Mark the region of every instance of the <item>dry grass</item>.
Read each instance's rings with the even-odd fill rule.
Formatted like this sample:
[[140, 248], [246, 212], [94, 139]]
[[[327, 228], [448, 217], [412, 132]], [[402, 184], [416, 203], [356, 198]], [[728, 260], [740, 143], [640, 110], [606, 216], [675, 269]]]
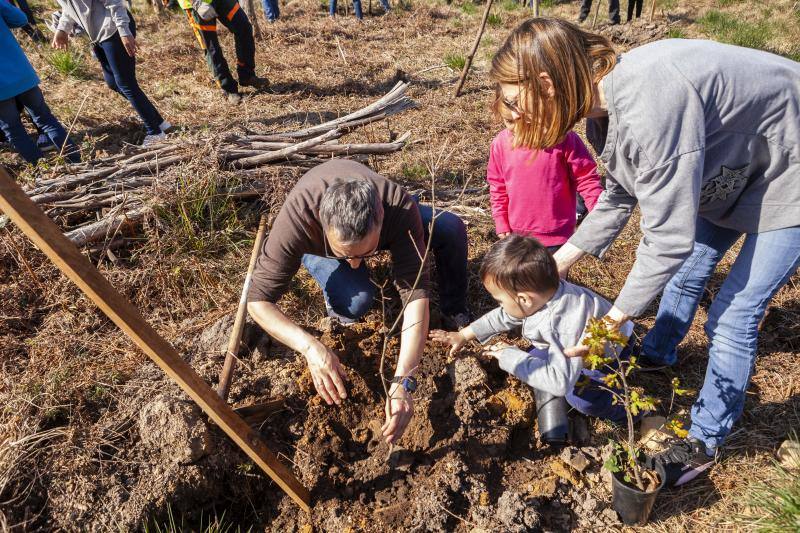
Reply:
[[[491, 89], [485, 74], [489, 57], [506, 33], [528, 14], [511, 2], [497, 6], [499, 17], [487, 29], [463, 97], [454, 102], [450, 98], [456, 73], [443, 65], [443, 59], [468, 51], [481, 10], [427, 1], [360, 23], [351, 17], [327, 18], [320, 2], [294, 0], [283, 6], [281, 22], [264, 26], [266, 38], [258, 44], [258, 73], [272, 79], [272, 90], [251, 96], [239, 108], [229, 108], [219, 96], [182, 14], [155, 16], [140, 1], [135, 4], [141, 50], [137, 65], [141, 85], [169, 121], [187, 130], [225, 132], [234, 127], [262, 131], [295, 128], [304, 122], [318, 122], [362, 106], [387, 90], [401, 70], [414, 82], [410, 94], [420, 106], [387, 122], [371, 125], [358, 134], [366, 140], [385, 140], [387, 133], [411, 130], [418, 143], [371, 166], [415, 190], [426, 187], [426, 162], [438, 157], [446, 141], [448, 156], [437, 186], [441, 191], [457, 188], [468, 179], [472, 188], [482, 186], [489, 143], [498, 127], [488, 118]], [[0, 529], [19, 523], [43, 524], [49, 497], [69, 489], [49, 485], [50, 474], [66, 475], [82, 455], [76, 450], [99, 448], [100, 438], [86, 429], [118, 404], [120, 387], [143, 363], [144, 357], [14, 228], [0, 230], [0, 440]], [[204, 220], [212, 202], [204, 186], [215, 178], [189, 166], [182, 169], [190, 186], [170, 199], [166, 212], [147, 222], [144, 241], [119, 254], [119, 262], [101, 261], [101, 269], [168, 339], [198, 332], [235, 307], [259, 207], [241, 204], [216, 206], [224, 211], [224, 228]], [[735, 517], [744, 512], [743, 488], [764, 477], [774, 451], [791, 428], [800, 425], [800, 372], [795, 361], [800, 339], [797, 277], [777, 295], [759, 345], [759, 355], [744, 414], [729, 442], [729, 453], [708, 479], [661, 497], [647, 531], [737, 530], [743, 526]], [[87, 91], [90, 95], [74, 127], [86, 155], [116, 154], [125, 143], [139, 143], [144, 134], [128, 105], [106, 87], [85, 42], [72, 42], [84, 58], [85, 81], [62, 75], [50, 62], [48, 53], [22, 39], [40, 76], [47, 101], [66, 124], [73, 120]], [[769, 8], [775, 31], [765, 43], [781, 52], [797, 41], [799, 23], [789, 0], [778, 0], [754, 11], [748, 3], [698, 1], [668, 6], [671, 27], [690, 37], [704, 35], [705, 28], [694, 22], [711, 8], [758, 19]], [[604, 261], [585, 260], [574, 270], [575, 279], [611, 297], [617, 293], [632, 262], [639, 235], [635, 219], [619, 238]], [[470, 224], [471, 302], [476, 313], [493, 306], [475, 276], [480, 258], [494, 239], [486, 194], [475, 193], [457, 209]], [[707, 357], [703, 307], [683, 346], [676, 373], [689, 387], [700, 387]], [[299, 275], [284, 301], [285, 308], [302, 323], [312, 323], [322, 315], [320, 292], [306, 274]], [[283, 187], [273, 200], [278, 201], [298, 176], [295, 171], [277, 169], [268, 178]], [[545, 13], [576, 18], [579, 5], [575, 2], [545, 6]], [[12, 154], [1, 153], [0, 160], [25, 177], [31, 175]], [[177, 218], [179, 204], [201, 205], [194, 218]], [[668, 377], [647, 376], [644, 383], [666, 393]], [[229, 34], [220, 32], [230, 60], [233, 46]], [[652, 325], [653, 312], [639, 320], [644, 329]], [[724, 261], [716, 281], [730, 268], [732, 256]], [[75, 484], [91, 480], [75, 474]]]

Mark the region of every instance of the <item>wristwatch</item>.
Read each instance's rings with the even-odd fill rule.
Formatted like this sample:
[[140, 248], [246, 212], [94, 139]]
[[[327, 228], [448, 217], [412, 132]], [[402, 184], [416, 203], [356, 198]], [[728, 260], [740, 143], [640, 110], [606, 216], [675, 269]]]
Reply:
[[417, 389], [417, 380], [412, 376], [396, 376], [392, 378], [391, 383], [397, 383], [402, 385], [405, 390], [409, 393], [414, 393]]

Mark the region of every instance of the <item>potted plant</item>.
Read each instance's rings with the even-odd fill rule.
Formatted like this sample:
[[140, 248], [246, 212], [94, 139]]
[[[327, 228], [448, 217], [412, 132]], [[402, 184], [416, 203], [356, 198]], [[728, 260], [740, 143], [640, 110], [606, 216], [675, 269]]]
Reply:
[[[642, 460], [644, 455], [635, 438], [634, 421], [639, 415], [655, 409], [657, 400], [630, 386], [629, 375], [639, 367], [634, 355], [624, 356], [623, 351], [629, 339], [619, 331], [619, 324], [609, 319], [590, 319], [583, 342], [589, 352], [583, 358], [588, 369], [599, 370], [605, 373], [603, 389], [612, 394], [614, 402], [622, 405], [626, 414], [627, 439], [613, 442], [613, 451], [603, 466], [612, 473], [612, 489], [613, 507], [626, 525], [645, 525], [654, 503], [665, 482], [665, 474], [660, 464], [647, 468]], [[672, 418], [665, 424], [666, 428], [679, 437], [685, 437], [686, 431], [679, 420]], [[682, 389], [676, 377], [672, 382], [672, 398], [668, 412], [671, 412], [675, 396], [686, 394], [688, 390]]]

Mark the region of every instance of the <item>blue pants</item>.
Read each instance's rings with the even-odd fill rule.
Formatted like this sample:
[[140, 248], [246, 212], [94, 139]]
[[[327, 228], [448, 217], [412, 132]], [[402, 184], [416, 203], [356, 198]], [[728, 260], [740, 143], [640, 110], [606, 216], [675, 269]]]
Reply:
[[[363, 13], [362, 11], [361, 0], [353, 0], [353, 4], [355, 16], [359, 19], [363, 19]], [[329, 0], [329, 16], [336, 16], [337, 0]], [[379, 0], [385, 12], [387, 12], [391, 9], [388, 0]]]
[[[444, 314], [453, 315], [467, 311], [466, 299], [467, 289], [467, 238], [466, 229], [459, 216], [446, 212], [438, 215], [435, 221], [431, 247], [437, 267], [437, 280], [440, 298], [440, 309]], [[363, 260], [357, 269], [352, 269], [346, 261], [305, 254], [302, 260], [303, 264], [322, 289], [327, 307], [336, 314], [347, 319], [356, 319], [367, 313], [373, 305], [376, 289], [370, 280], [370, 273]], [[427, 242], [429, 225], [433, 216], [432, 207], [419, 205], [419, 209]]]
[[[581, 371], [581, 377], [573, 390], [564, 396], [566, 401], [572, 408], [585, 415], [603, 419], [619, 424], [626, 423], [625, 410], [621, 404], [614, 404], [612, 394], [603, 388], [608, 388], [602, 381], [606, 374], [600, 370], [591, 370], [586, 368]], [[529, 355], [541, 359], [547, 359], [548, 353], [545, 349], [530, 348]], [[620, 359], [628, 359], [630, 355], [630, 350], [627, 346], [620, 354]], [[623, 391], [618, 388], [619, 393]]]
[[[757, 352], [758, 327], [769, 301], [780, 288], [787, 283], [800, 264], [800, 226], [773, 231], [746, 235], [743, 245], [729, 273], [709, 309], [705, 330], [709, 340], [709, 359], [703, 386], [691, 411], [692, 423], [689, 433], [712, 449], [722, 445], [732, 426], [742, 413], [746, 389], [749, 383]], [[671, 365], [677, 362], [677, 347], [688, 331], [707, 283], [724, 254], [741, 236], [741, 232], [717, 226], [702, 218], [698, 218], [693, 252], [667, 284], [662, 297], [654, 326], [643, 341], [642, 355], [657, 363]]]
[[45, 101], [41, 90], [37, 86], [12, 98], [0, 100], [0, 127], [8, 140], [21, 156], [30, 163], [34, 164], [43, 157], [42, 151], [27, 133], [21, 121], [18, 104], [22, 105], [38, 129], [46, 134], [50, 141], [60, 150], [64, 147], [63, 152], [70, 162], [80, 162], [80, 155], [75, 146], [67, 136], [67, 133], [62, 125], [52, 113]]
[[[134, 57], [129, 56], [123, 45], [119, 33], [115, 33], [112, 37], [104, 41], [94, 44], [93, 51], [101, 66], [104, 78], [109, 88], [117, 92], [127, 99], [144, 123], [147, 134], [154, 135], [161, 133], [159, 126], [164, 120], [148, 98], [141, 89], [137, 82], [135, 70], [136, 62]], [[130, 22], [131, 33], [136, 36], [136, 27], [132, 16], [129, 12]]]
[[265, 15], [269, 22], [272, 22], [278, 19], [280, 15], [280, 11], [279, 0], [262, 0], [263, 7]]

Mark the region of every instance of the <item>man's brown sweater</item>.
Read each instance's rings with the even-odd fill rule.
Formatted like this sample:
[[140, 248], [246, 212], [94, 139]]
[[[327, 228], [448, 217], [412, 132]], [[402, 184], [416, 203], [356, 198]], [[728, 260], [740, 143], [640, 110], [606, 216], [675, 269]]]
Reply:
[[319, 206], [324, 192], [337, 181], [347, 181], [357, 178], [366, 178], [374, 184], [383, 204], [384, 214], [378, 249], [391, 251], [394, 282], [404, 301], [410, 296], [410, 301], [428, 296], [430, 288], [429, 269], [426, 264], [416, 290], [410, 294], [420, 268], [420, 257], [425, 251], [423, 227], [417, 205], [403, 188], [359, 163], [348, 160], [335, 159], [315, 167], [302, 176], [288, 195], [275, 220], [257, 261], [248, 295], [248, 302], [266, 301], [276, 303], [287, 289], [291, 280], [298, 270], [304, 254], [323, 256], [332, 254], [326, 245], [319, 215]]

